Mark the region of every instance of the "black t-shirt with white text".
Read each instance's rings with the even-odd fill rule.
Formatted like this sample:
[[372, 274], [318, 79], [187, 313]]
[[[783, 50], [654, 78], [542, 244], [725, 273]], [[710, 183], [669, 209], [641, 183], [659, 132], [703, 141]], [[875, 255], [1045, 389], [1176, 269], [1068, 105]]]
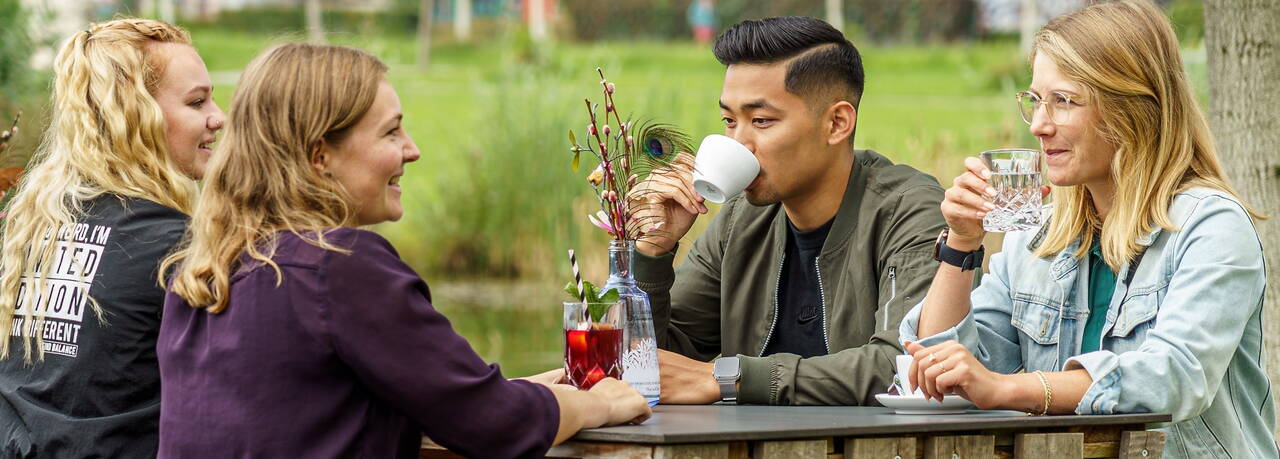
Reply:
[[[58, 231], [53, 264], [38, 293], [31, 277], [24, 277], [12, 329], [9, 355], [0, 361], [0, 457], [155, 457], [158, 442], [160, 383], [155, 346], [160, 325], [164, 291], [157, 283], [158, 264], [181, 238], [188, 221], [186, 214], [150, 201], [105, 194], [84, 203], [85, 216]], [[25, 346], [21, 333], [42, 335], [44, 358], [24, 361]], [[35, 315], [44, 314], [44, 323], [28, 323], [25, 311], [33, 307]], [[94, 298], [102, 314], [96, 313], [88, 298]]]

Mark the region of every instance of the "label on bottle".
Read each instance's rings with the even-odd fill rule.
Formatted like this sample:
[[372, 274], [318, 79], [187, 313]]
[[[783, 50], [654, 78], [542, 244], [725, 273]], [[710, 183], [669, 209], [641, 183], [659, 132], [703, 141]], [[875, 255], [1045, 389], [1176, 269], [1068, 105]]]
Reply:
[[639, 338], [631, 340], [630, 347], [624, 354], [623, 359], [624, 370], [622, 379], [638, 391], [648, 401], [651, 406], [658, 402], [660, 391], [660, 379], [657, 352], [656, 340], [651, 338]]

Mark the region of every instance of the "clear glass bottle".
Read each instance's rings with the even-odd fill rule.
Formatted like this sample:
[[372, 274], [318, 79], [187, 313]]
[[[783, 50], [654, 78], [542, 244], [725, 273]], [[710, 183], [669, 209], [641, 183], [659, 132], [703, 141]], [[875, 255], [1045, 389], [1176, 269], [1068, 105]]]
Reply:
[[623, 374], [622, 379], [642, 394], [651, 407], [659, 402], [660, 384], [656, 337], [653, 324], [651, 307], [648, 295], [638, 287], [632, 272], [632, 261], [635, 251], [635, 240], [622, 241], [612, 240], [609, 247], [610, 275], [604, 290], [615, 288], [619, 291], [621, 301], [626, 303], [627, 313], [627, 324], [623, 339], [626, 346], [623, 357]]

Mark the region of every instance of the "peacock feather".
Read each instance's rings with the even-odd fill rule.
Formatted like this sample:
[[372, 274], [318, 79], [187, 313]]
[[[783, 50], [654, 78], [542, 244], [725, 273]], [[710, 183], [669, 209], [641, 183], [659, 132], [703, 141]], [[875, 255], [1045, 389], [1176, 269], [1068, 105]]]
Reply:
[[584, 99], [590, 120], [583, 145], [571, 129], [568, 134], [572, 155], [571, 169], [578, 171], [582, 152], [589, 152], [599, 160], [598, 166], [588, 174], [587, 181], [595, 191], [601, 208], [599, 212], [588, 216], [591, 222], [619, 240], [634, 239], [661, 226], [661, 222], [653, 221], [633, 215], [633, 201], [642, 201], [647, 188], [642, 188], [633, 195], [632, 190], [654, 171], [669, 166], [682, 153], [692, 154], [693, 150], [689, 136], [673, 125], [645, 120], [637, 123], [631, 116], [624, 120], [614, 104], [615, 84], [605, 79], [603, 71], [597, 67], [604, 98], [604, 113], [599, 112], [600, 105]]
[[636, 144], [632, 154], [632, 160], [635, 164], [632, 169], [632, 173], [642, 180], [654, 169], [668, 165], [681, 152], [693, 153], [690, 137], [673, 125], [669, 124], [647, 121], [638, 125], [633, 134]]

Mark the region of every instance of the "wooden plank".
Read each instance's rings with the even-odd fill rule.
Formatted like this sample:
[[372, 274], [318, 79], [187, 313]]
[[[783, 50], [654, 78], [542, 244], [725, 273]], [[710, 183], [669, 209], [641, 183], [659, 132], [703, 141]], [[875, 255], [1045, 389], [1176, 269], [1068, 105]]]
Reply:
[[1018, 434], [1015, 438], [1014, 457], [1018, 459], [1043, 458], [1047, 457], [1058, 458], [1083, 458], [1083, 433], [1054, 433]]
[[[620, 459], [650, 459], [654, 457], [654, 446], [631, 444], [618, 444], [570, 441], [553, 447], [547, 452], [546, 457], [551, 458], [573, 458], [594, 457]], [[461, 459], [466, 457], [452, 452], [424, 437], [418, 459]], [[719, 459], [729, 459], [728, 452], [728, 445], [724, 444], [722, 448], [724, 455], [700, 454], [678, 456], [663, 456], [666, 457], [701, 457]], [[702, 445], [677, 445], [681, 448], [688, 446], [704, 446]], [[747, 459], [745, 454], [737, 459]], [[677, 453], [684, 449], [676, 449]]]
[[419, 454], [419, 459], [460, 459], [466, 457], [452, 452], [437, 444], [425, 436], [423, 437]]
[[545, 457], [552, 458], [581, 458], [586, 457], [620, 459], [653, 459], [655, 447], [650, 445], [626, 444], [618, 444], [569, 441], [551, 448]]
[[915, 437], [885, 437], [881, 438], [850, 438], [844, 440], [844, 459], [912, 459], [916, 458], [917, 442]]
[[733, 442], [729, 444], [729, 451], [728, 455], [729, 459], [749, 459], [750, 449], [747, 442]]
[[1158, 458], [1162, 456], [1163, 448], [1165, 441], [1164, 433], [1159, 431], [1130, 431], [1121, 433], [1121, 438], [1119, 446], [1118, 457], [1122, 459], [1143, 459]]
[[992, 459], [995, 455], [995, 435], [965, 435], [963, 436], [932, 436], [924, 438], [923, 459], [929, 459]]
[[419, 455], [419, 459], [463, 459], [466, 457], [441, 448], [422, 448]]
[[654, 446], [653, 459], [729, 459], [729, 444], [725, 443], [710, 443], [708, 444], [668, 445]]
[[1118, 442], [1087, 442], [1083, 444], [1083, 458], [1112, 458], [1116, 457], [1119, 450]]
[[774, 441], [758, 442], [754, 444], [752, 458], [770, 458], [777, 457], [823, 459], [827, 458], [827, 439], [789, 441]]

